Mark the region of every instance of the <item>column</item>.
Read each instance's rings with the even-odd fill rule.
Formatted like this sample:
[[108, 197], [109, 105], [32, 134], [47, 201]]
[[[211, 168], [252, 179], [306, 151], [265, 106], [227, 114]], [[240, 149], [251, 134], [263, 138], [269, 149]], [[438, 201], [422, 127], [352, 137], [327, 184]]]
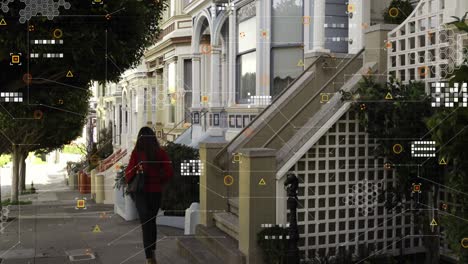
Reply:
[[228, 88], [229, 84], [228, 77], [228, 62], [227, 55], [226, 53], [222, 55], [221, 56], [221, 66], [222, 74], [221, 72], [222, 78], [221, 76], [222, 80], [221, 89], [220, 88], [221, 93], [220, 98], [221, 96], [221, 104], [224, 108], [225, 107], [227, 106], [229, 90]]
[[313, 47], [312, 52], [324, 52], [329, 53], [330, 51], [325, 48], [325, 21], [326, 1], [324, 0], [314, 0], [314, 14], [310, 22], [313, 24]]
[[257, 235], [262, 229], [262, 224], [275, 224], [276, 216], [276, 150], [263, 148], [255, 148], [253, 149], [242, 149], [243, 158], [239, 166], [239, 249], [246, 257], [246, 264], [260, 264], [264, 263], [262, 257], [263, 253], [257, 243]]
[[227, 210], [226, 186], [224, 184], [224, 175], [220, 172], [219, 168], [215, 167], [213, 160], [217, 154], [225, 145], [225, 143], [209, 143], [201, 142], [199, 146], [200, 152], [200, 159], [203, 165], [202, 173], [200, 177], [199, 185], [200, 191], [200, 224], [208, 227], [214, 225], [213, 218], [213, 211], [222, 211]]
[[200, 98], [201, 92], [200, 77], [200, 73], [201, 61], [200, 54], [194, 54], [192, 58], [192, 108], [200, 108]]
[[349, 25], [357, 25], [353, 27], [349, 26], [349, 40], [350, 38], [348, 49], [348, 53], [355, 54], [361, 50], [364, 46], [364, 40], [365, 28], [361, 25], [370, 25], [371, 19], [371, 0], [350, 0], [349, 4], [354, 6], [355, 13], [354, 11], [352, 18], [349, 18]]
[[210, 55], [211, 59], [211, 86], [209, 102], [210, 102], [209, 106], [212, 107], [220, 107], [221, 83], [221, 74], [220, 67], [221, 51], [219, 47], [214, 47], [213, 45], [212, 50], [212, 51]]
[[229, 80], [228, 89], [228, 99], [227, 105], [228, 107], [233, 106], [236, 102], [236, 96], [235, 92], [236, 88], [236, 62], [237, 46], [236, 44], [238, 39], [237, 32], [237, 26], [236, 21], [237, 13], [235, 9], [230, 17], [229, 15], [229, 37], [228, 46], [229, 50], [228, 55], [228, 65], [227, 63], [228, 71], [228, 76]]

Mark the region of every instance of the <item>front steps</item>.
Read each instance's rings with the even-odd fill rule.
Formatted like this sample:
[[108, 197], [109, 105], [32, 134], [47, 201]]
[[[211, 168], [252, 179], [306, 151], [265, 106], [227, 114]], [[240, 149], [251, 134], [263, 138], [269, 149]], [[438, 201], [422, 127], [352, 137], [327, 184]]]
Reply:
[[227, 212], [223, 212], [219, 213], [215, 213], [214, 216], [215, 226], [233, 238], [237, 240], [240, 238], [238, 237], [239, 231], [239, 221], [238, 217], [234, 214]]
[[213, 264], [217, 263], [230, 264], [242, 264], [246, 263], [244, 255], [238, 249], [239, 224], [238, 213], [238, 198], [231, 198], [229, 201], [231, 212], [224, 212], [216, 213], [212, 216], [215, 222], [215, 226], [211, 227], [206, 227], [202, 225], [198, 225], [196, 228], [195, 235], [182, 237], [178, 239], [179, 251], [192, 263], [201, 263]]

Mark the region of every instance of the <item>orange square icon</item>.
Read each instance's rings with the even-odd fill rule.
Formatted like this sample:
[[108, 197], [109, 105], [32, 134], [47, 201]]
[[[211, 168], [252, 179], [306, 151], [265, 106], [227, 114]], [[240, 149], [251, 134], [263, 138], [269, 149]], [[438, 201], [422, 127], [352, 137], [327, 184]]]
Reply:
[[14, 64], [19, 64], [20, 62], [20, 56], [18, 55], [11, 55], [11, 63]]
[[348, 4], [347, 8], [348, 12], [349, 13], [353, 13], [355, 10], [355, 5], [353, 4]]
[[203, 103], [207, 103], [209, 99], [208, 100], [208, 96], [202, 96], [202, 101]]
[[84, 199], [78, 199], [77, 201], [76, 208], [80, 209], [84, 209], [86, 207], [86, 203]]
[[309, 16], [303, 16], [303, 24], [305, 25], [309, 25], [311, 21], [311, 17]]

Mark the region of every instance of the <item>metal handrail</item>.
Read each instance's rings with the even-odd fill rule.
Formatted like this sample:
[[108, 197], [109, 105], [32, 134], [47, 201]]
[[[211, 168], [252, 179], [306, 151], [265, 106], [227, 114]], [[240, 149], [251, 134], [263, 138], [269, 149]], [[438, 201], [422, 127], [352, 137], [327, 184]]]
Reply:
[[[178, 123], [170, 130], [166, 133], [163, 132], [163, 137], [165, 133], [165, 135], [168, 135], [177, 128], [180, 124], [185, 123], [186, 123], [185, 121], [187, 120], [183, 119], [182, 121]], [[185, 116], [187, 116], [187, 112], [185, 112]], [[192, 126], [191, 124], [191, 126], [186, 129], [188, 129]]]
[[[218, 165], [220, 164], [216, 164], [220, 157], [236, 139], [240, 137], [246, 130], [250, 128], [251, 125], [257, 121], [260, 117], [264, 113], [278, 101], [282, 96], [284, 94], [302, 77], [304, 76], [306, 72], [310, 71], [312, 67], [314, 67], [319, 60], [324, 57], [324, 55], [320, 55], [296, 78], [284, 89], [274, 98], [270, 105], [263, 109], [263, 111], [259, 114], [245, 127], [225, 146], [218, 152], [214, 159], [215, 163], [215, 164], [212, 165]], [[217, 166], [216, 167], [222, 171], [223, 169]]]
[[264, 148], [275, 139], [277, 135], [283, 131], [291, 122], [294, 118], [295, 118], [318, 96], [347, 68], [351, 63], [363, 53], [365, 49], [361, 49], [358, 53], [353, 56], [343, 67], [339, 70], [323, 85], [321, 89], [316, 92], [305, 104], [303, 104], [299, 110], [295, 112], [295, 114], [287, 121], [289, 122], [284, 123], [276, 133], [265, 143], [264, 143], [262, 147]]

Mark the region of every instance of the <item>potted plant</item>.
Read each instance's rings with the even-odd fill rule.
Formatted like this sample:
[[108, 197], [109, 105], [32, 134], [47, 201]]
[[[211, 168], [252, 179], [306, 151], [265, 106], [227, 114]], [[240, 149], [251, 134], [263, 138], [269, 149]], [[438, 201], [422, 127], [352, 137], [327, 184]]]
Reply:
[[115, 180], [114, 189], [114, 199], [115, 197], [114, 210], [116, 214], [118, 214], [127, 221], [131, 221], [137, 219], [138, 217], [135, 204], [133, 200], [130, 196], [127, 191], [127, 184], [125, 180], [125, 170], [126, 166], [120, 166], [117, 172]]

